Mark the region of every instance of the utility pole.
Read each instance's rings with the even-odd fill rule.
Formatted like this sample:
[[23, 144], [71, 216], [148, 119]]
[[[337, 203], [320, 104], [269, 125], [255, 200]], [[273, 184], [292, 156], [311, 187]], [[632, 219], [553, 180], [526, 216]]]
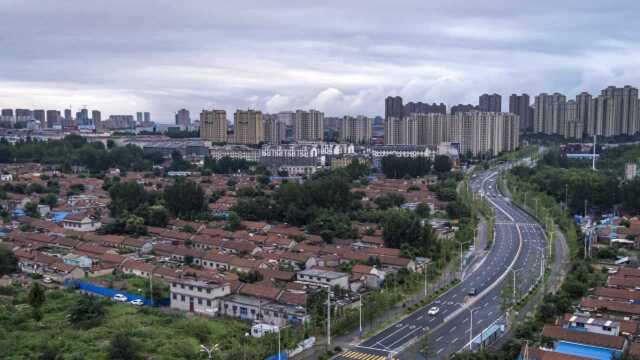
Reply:
[[329, 286], [327, 289], [327, 342], [328, 348], [331, 344], [331, 333], [330, 329], [331, 325], [331, 311], [330, 298], [331, 290]]
[[428, 293], [427, 287], [428, 277], [428, 263], [425, 262], [424, 273], [424, 294], [425, 298], [427, 297]]
[[359, 332], [361, 337], [362, 335], [363, 330], [362, 327], [362, 307], [363, 305], [362, 300], [362, 296], [363, 295], [359, 294]]

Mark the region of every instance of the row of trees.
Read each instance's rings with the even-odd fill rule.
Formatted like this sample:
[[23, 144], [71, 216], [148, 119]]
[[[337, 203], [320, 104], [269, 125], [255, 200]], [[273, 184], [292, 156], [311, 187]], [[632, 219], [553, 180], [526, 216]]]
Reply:
[[8, 142], [4, 139], [0, 139], [0, 163], [11, 163], [38, 162], [44, 164], [59, 166], [64, 171], [71, 171], [75, 165], [83, 167], [94, 173], [103, 172], [112, 167], [116, 167], [122, 170], [147, 171], [151, 169], [154, 164], [160, 164], [163, 160], [162, 155], [158, 153], [145, 153], [141, 148], [131, 145], [117, 148], [111, 140], [106, 148], [102, 142], [89, 142], [79, 135], [71, 134], [60, 140], [39, 141], [34, 139], [19, 140], [15, 145]]
[[437, 174], [443, 174], [449, 172], [452, 167], [452, 161], [447, 155], [437, 155], [434, 159], [433, 163], [429, 158], [420, 157], [416, 158], [409, 158], [393, 156], [387, 156], [381, 159], [381, 170], [387, 178], [419, 177], [430, 174], [432, 170]]
[[115, 223], [105, 228], [105, 232], [141, 234], [146, 232], [144, 225], [164, 227], [168, 223], [170, 216], [186, 219], [195, 219], [206, 215], [207, 205], [204, 191], [199, 185], [187, 180], [179, 179], [172, 185], [167, 187], [161, 192], [149, 192], [140, 184], [134, 181], [126, 182], [115, 181], [108, 188], [111, 199], [110, 208], [111, 213], [116, 219]]

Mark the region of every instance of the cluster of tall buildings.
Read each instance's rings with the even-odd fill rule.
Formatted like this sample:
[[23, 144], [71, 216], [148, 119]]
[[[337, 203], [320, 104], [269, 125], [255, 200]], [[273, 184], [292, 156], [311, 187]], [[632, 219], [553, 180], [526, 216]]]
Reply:
[[[447, 114], [445, 105], [421, 108], [422, 112], [410, 112], [405, 110], [400, 97], [388, 97], [385, 102], [386, 107], [384, 129], [384, 136], [385, 144], [392, 145], [427, 145], [436, 146], [443, 142], [458, 143], [462, 153], [470, 153], [476, 156], [485, 154], [496, 155], [504, 151], [509, 151], [517, 149], [519, 145], [520, 125], [519, 115], [500, 112], [501, 106], [501, 96], [496, 94], [491, 95], [485, 94], [480, 97], [480, 106], [464, 105], [458, 105], [452, 109], [452, 114]], [[402, 113], [396, 109], [403, 109]]]
[[[297, 110], [293, 112], [283, 112], [276, 114], [265, 114], [257, 110], [237, 110], [233, 115], [232, 135], [229, 135], [229, 124], [225, 110], [212, 110], [203, 110], [200, 114], [200, 138], [220, 143], [253, 144], [259, 144], [263, 142], [273, 144], [279, 144], [287, 141], [304, 142], [324, 142], [324, 113], [316, 110]], [[339, 122], [340, 134], [339, 138], [345, 141], [360, 143], [370, 143], [372, 138], [372, 119], [362, 116], [353, 117], [347, 115]]]
[[534, 101], [533, 132], [551, 135], [557, 134], [567, 138], [579, 139], [585, 136], [603, 136], [634, 135], [640, 131], [640, 104], [638, 98], [638, 89], [630, 86], [618, 87], [610, 86], [601, 91], [600, 95], [594, 96], [586, 92], [579, 93], [574, 100], [567, 100], [566, 96], [560, 93], [548, 94], [544, 93], [536, 96]]
[[63, 113], [58, 110], [49, 110], [37, 109], [33, 110], [27, 109], [4, 109], [0, 110], [0, 122], [8, 123], [12, 125], [21, 124], [29, 128], [38, 129], [57, 129], [59, 130], [71, 128], [90, 130], [111, 130], [135, 128], [137, 126], [148, 126], [153, 123], [151, 121], [151, 116], [149, 112], [137, 112], [137, 123], [132, 115], [111, 115], [108, 119], [103, 120], [100, 110], [90, 110], [83, 108], [76, 112], [74, 117], [71, 109], [65, 109]]

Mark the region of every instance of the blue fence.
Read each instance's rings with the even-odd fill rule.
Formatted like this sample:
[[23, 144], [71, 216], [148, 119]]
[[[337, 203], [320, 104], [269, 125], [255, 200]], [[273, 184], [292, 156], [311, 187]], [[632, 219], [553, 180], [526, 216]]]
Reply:
[[72, 286], [80, 290], [90, 293], [106, 297], [112, 298], [117, 294], [121, 294], [127, 297], [127, 301], [138, 300], [142, 300], [145, 306], [169, 306], [170, 303], [170, 299], [164, 299], [157, 301], [152, 305], [151, 300], [144, 297], [136, 294], [132, 294], [125, 291], [112, 289], [103, 287], [90, 283], [80, 281], [76, 280], [67, 279], [64, 283], [65, 286]]

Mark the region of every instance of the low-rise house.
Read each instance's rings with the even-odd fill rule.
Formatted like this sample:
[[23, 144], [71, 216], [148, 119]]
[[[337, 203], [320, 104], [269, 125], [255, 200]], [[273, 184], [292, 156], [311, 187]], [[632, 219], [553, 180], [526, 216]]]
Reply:
[[190, 276], [183, 276], [172, 280], [170, 286], [170, 308], [177, 309], [210, 316], [214, 316], [218, 314], [220, 307], [220, 300], [231, 293], [231, 284], [222, 278], [213, 279], [209, 278], [204, 279]]
[[314, 254], [306, 253], [299, 253], [286, 251], [281, 254], [280, 255], [278, 260], [281, 265], [289, 266], [294, 270], [300, 270], [310, 268], [318, 264], [316, 256]]
[[349, 275], [345, 273], [324, 269], [317, 268], [297, 272], [297, 281], [317, 286], [328, 287], [332, 288], [337, 286], [343, 289], [349, 289]]
[[130, 259], [124, 262], [120, 267], [121, 271], [126, 274], [130, 274], [138, 276], [143, 277], [149, 278], [154, 271], [156, 267], [155, 265], [147, 263], [140, 261]]
[[65, 230], [71, 230], [81, 232], [86, 232], [95, 231], [101, 227], [101, 222], [94, 217], [89, 215], [85, 213], [78, 213], [67, 216], [62, 222], [62, 225]]
[[553, 339], [556, 342], [568, 342], [576, 344], [582, 344], [611, 350], [615, 354], [620, 355], [624, 352], [628, 344], [626, 338], [619, 336], [615, 336], [593, 333], [589, 333], [582, 331], [574, 331], [563, 328], [559, 326], [555, 326], [545, 325], [541, 334], [545, 337]]
[[63, 257], [63, 262], [66, 264], [86, 269], [90, 269], [92, 267], [93, 263], [92, 259], [87, 256], [78, 255], [76, 254], [71, 253], [64, 256]]
[[636, 316], [640, 315], [640, 304], [633, 304], [622, 302], [592, 299], [590, 298], [583, 298], [580, 303], [580, 307], [581, 309], [593, 312], [602, 312], [607, 313], [612, 315], [627, 316]]
[[371, 266], [357, 264], [352, 267], [351, 271], [352, 275], [352, 280], [361, 281], [364, 286], [370, 289], [378, 289], [382, 284], [384, 280], [385, 276], [384, 272], [375, 268]]
[[563, 327], [572, 330], [582, 331], [591, 333], [615, 336], [620, 335], [620, 322], [612, 320], [588, 317], [576, 315], [571, 315], [566, 321]]

